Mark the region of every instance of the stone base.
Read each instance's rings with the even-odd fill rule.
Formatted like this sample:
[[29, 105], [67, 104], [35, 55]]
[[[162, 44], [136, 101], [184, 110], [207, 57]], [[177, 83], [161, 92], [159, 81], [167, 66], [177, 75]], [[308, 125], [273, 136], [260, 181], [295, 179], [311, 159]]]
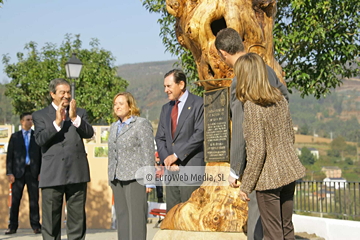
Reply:
[[243, 233], [235, 232], [204, 232], [192, 231], [170, 230], [159, 230], [155, 235], [153, 239], [154, 240], [175, 240], [173, 239], [180, 240], [218, 240], [222, 239], [231, 240], [247, 240], [247, 236]]

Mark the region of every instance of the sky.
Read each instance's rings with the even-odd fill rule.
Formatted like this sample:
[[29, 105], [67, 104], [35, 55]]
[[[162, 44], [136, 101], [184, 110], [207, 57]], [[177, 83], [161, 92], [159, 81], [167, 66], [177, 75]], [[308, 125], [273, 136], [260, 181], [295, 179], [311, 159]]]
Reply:
[[141, 0], [28, 0], [3, 0], [4, 3], [0, 9], [0, 82], [10, 81], [4, 72], [4, 66], [2, 63], [2, 58], [3, 54], [8, 54], [11, 58], [11, 63], [17, 63], [16, 53], [21, 52], [25, 53], [24, 48], [25, 44], [33, 41], [38, 44], [38, 49], [42, 48], [46, 42], [54, 43], [60, 46], [66, 34], [80, 34], [80, 39], [83, 44], [83, 48], [89, 48], [88, 44], [92, 38], [97, 38], [100, 42], [100, 47], [111, 52], [116, 59], [115, 64], [118, 65], [133, 63], [170, 60], [177, 58], [169, 53], [165, 53], [165, 49], [159, 36], [160, 26], [157, 22], [160, 16], [160, 14], [150, 13], [142, 5]]

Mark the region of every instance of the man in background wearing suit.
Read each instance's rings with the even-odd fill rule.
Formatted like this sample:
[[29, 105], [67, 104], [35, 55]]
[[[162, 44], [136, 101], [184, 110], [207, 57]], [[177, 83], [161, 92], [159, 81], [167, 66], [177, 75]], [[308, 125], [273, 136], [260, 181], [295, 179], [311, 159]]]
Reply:
[[[243, 133], [243, 121], [244, 113], [242, 103], [236, 98], [236, 90], [237, 80], [235, 76], [232, 82], [230, 89], [230, 106], [232, 122], [232, 133], [230, 147], [230, 165], [231, 169], [229, 179], [229, 183], [231, 187], [238, 188], [239, 184], [238, 179], [241, 179], [243, 173], [246, 165], [246, 156], [245, 141]], [[237, 31], [231, 28], [226, 28], [219, 31], [216, 37], [215, 46], [221, 59], [230, 67], [233, 68], [235, 63], [238, 58], [246, 53], [241, 37]], [[261, 223], [260, 215], [257, 203], [255, 191], [253, 191], [249, 196], [250, 200], [248, 207], [247, 240], [259, 240], [263, 238], [263, 231]], [[280, 82], [272, 68], [267, 66], [269, 81], [272, 86], [279, 89], [288, 101], [288, 89]]]
[[42, 222], [43, 226], [42, 231], [43, 239], [48, 240], [52, 239], [61, 240], [61, 214], [64, 194], [65, 195], [67, 211], [67, 219], [66, 226], [68, 239], [85, 239], [86, 225], [85, 206], [87, 190], [87, 184], [90, 180], [89, 167], [84, 145], [83, 138], [91, 138], [94, 133], [92, 126], [88, 123], [86, 111], [76, 107], [76, 101], [71, 99], [70, 90], [70, 84], [64, 79], [58, 78], [51, 81], [49, 85], [49, 89], [52, 99], [52, 103], [47, 107], [34, 113], [33, 116], [35, 128], [35, 139], [42, 151], [42, 163], [39, 186], [42, 192]]
[[[196, 166], [205, 166], [204, 159], [203, 145], [204, 137], [203, 114], [203, 98], [192, 94], [186, 90], [186, 77], [183, 71], [178, 69], [174, 69], [164, 75], [164, 90], [167, 94], [170, 101], [162, 107], [159, 123], [155, 139], [156, 140], [157, 148], [162, 164], [164, 164], [166, 169], [172, 171], [177, 171], [181, 165], [187, 167]], [[183, 202], [187, 201], [190, 197], [193, 191], [199, 187], [199, 183], [192, 182], [181, 184], [187, 186], [166, 186], [166, 206], [168, 211], [177, 204]]]
[[10, 211], [10, 222], [7, 230], [4, 234], [12, 234], [16, 233], [18, 226], [18, 222], [19, 208], [25, 184], [26, 184], [30, 203], [30, 224], [35, 234], [41, 233], [41, 226], [39, 222], [39, 191], [38, 187], [39, 183], [38, 179], [41, 165], [41, 152], [40, 148], [36, 143], [34, 137], [34, 133], [31, 129], [33, 122], [31, 113], [24, 113], [20, 115], [20, 119], [22, 130], [14, 133], [11, 137], [9, 142], [6, 160], [6, 171], [9, 181], [12, 185], [12, 203]]

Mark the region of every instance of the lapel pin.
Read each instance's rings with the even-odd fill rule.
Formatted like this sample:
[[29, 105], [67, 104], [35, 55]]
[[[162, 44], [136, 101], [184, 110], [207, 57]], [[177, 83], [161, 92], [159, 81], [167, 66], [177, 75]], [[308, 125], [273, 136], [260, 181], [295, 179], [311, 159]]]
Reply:
[[190, 108], [192, 107], [188, 107], [188, 110], [192, 109]]

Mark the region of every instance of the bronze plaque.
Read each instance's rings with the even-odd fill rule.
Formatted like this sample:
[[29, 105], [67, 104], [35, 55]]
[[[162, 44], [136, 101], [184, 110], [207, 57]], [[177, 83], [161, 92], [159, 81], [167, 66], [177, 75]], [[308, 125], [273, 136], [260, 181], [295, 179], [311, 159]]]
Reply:
[[229, 87], [219, 89], [205, 92], [204, 97], [204, 123], [205, 153], [205, 162], [229, 162], [230, 142], [230, 133], [229, 126], [230, 128], [229, 120], [230, 122], [229, 109]]

